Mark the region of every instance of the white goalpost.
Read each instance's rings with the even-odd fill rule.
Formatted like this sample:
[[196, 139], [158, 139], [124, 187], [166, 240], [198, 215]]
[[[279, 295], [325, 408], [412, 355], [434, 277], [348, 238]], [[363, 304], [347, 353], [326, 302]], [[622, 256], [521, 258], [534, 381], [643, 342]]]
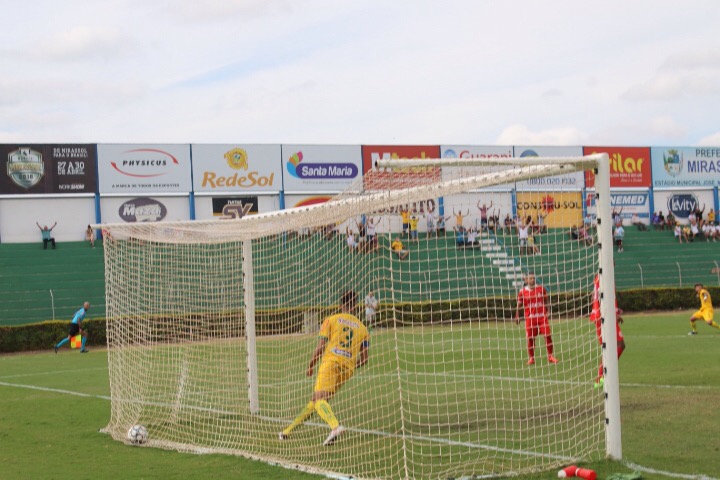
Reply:
[[[622, 457], [618, 365], [616, 353], [614, 291], [608, 157], [603, 154], [568, 158], [398, 160], [379, 163], [358, 182], [325, 204], [247, 216], [234, 220], [97, 225], [104, 235], [111, 416], [106, 432], [122, 442], [133, 424], [148, 427], [148, 446], [182, 451], [241, 455], [307, 471], [359, 478], [485, 478], [550, 470], [579, 460]], [[306, 375], [322, 320], [341, 311], [340, 297], [349, 290], [360, 299], [352, 314], [369, 329], [368, 363], [347, 374], [328, 403], [345, 430], [332, 446], [322, 446], [331, 428], [315, 412], [281, 441], [278, 436], [310, 402], [317, 376]], [[582, 192], [568, 188], [566, 180], [589, 170], [596, 174], [597, 225], [585, 223]], [[604, 344], [589, 321], [595, 276], [599, 275]], [[378, 306], [367, 313], [363, 300], [372, 291]], [[601, 357], [605, 382], [596, 385]], [[344, 356], [351, 347], [336, 345]]]

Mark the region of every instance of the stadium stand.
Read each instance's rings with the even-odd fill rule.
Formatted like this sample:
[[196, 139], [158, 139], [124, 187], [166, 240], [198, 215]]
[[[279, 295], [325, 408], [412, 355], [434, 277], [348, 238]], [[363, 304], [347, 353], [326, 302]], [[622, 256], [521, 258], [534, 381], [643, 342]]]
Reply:
[[95, 248], [90, 248], [86, 242], [59, 242], [57, 249], [43, 250], [41, 243], [23, 244], [0, 244], [0, 325], [18, 325], [53, 320], [69, 321], [76, 310], [87, 300], [92, 304], [87, 318], [105, 317], [104, 268], [102, 242], [97, 241]]
[[[0, 325], [16, 325], [52, 320], [68, 320], [83, 301], [88, 300], [92, 305], [88, 318], [105, 317], [104, 265], [101, 241], [92, 249], [84, 242], [63, 242], [55, 249], [42, 250], [42, 244], [0, 244]], [[528, 255], [520, 250], [516, 234], [500, 232], [479, 237], [480, 249], [456, 249], [454, 258], [447, 259], [458, 273], [457, 282], [463, 284], [468, 297], [476, 296], [475, 291], [487, 296], [512, 296], [521, 283], [523, 273], [531, 270], [553, 291], [570, 291], [589, 287], [576, 284], [572, 277], [582, 278], [586, 270], [595, 266], [583, 263], [586, 256], [579, 251], [587, 247], [569, 237], [565, 231], [551, 230], [536, 236], [539, 255]], [[690, 287], [698, 282], [711, 286], [720, 284], [720, 244], [700, 238], [689, 244], [679, 244], [671, 231], [640, 231], [630, 225], [626, 230], [624, 253], [615, 253], [617, 286], [619, 290], [652, 287]], [[419, 255], [428, 261], [420, 264], [419, 270], [409, 271], [404, 264], [397, 264], [392, 275], [402, 301], [422, 301], [422, 283], [436, 281], [437, 259], [432, 259], [433, 245], [423, 246], [425, 240], [421, 234], [421, 242], [409, 245], [410, 255]], [[337, 238], [326, 247], [343, 251], [345, 268], [352, 270], [353, 253], [348, 253], [342, 239]], [[312, 258], [295, 272], [299, 284], [311, 278]], [[386, 255], [371, 253], [377, 257], [377, 271], [386, 270], [390, 264]], [[506, 280], [492, 284], [484, 283], [487, 278], [499, 278], [498, 270]], [[429, 241], [454, 242], [453, 233], [449, 232], [444, 238]], [[558, 262], [573, 262], [572, 268], [556, 269]], [[378, 278], [365, 278], [368, 285], [377, 285]], [[561, 240], [549, 241], [549, 235], [560, 235]], [[564, 271], [566, 276], [560, 279], [559, 271]], [[313, 238], [308, 241], [327, 241]]]

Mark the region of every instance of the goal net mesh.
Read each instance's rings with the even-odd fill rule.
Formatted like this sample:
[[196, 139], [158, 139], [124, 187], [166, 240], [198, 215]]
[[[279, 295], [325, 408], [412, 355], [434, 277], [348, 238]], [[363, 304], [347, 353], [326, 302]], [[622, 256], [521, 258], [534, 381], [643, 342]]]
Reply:
[[[594, 389], [601, 353], [594, 326], [589, 320], [594, 277], [599, 263], [593, 227], [584, 221], [582, 192], [563, 187], [592, 164], [580, 157], [575, 163], [514, 166], [499, 165], [376, 169], [326, 204], [255, 215], [232, 220], [104, 225], [108, 354], [112, 407], [107, 433], [127, 443], [127, 430], [138, 423], [148, 427], [150, 446], [188, 452], [235, 454], [305, 470], [364, 478], [452, 478], [519, 474], [550, 469], [574, 460], [598, 458], [605, 449], [603, 391]], [[332, 447], [321, 446], [331, 429], [315, 414], [283, 441], [277, 436], [311, 400], [315, 379], [305, 375], [323, 318], [339, 312], [339, 295], [350, 288], [359, 295], [357, 316], [370, 329], [369, 362], [354, 373], [329, 402], [345, 431]], [[547, 290], [553, 355], [559, 363], [551, 363], [542, 328], [534, 343], [535, 364], [530, 366], [524, 307], [518, 313], [518, 293], [528, 272]], [[371, 291], [378, 301], [376, 312], [368, 317], [362, 301]], [[390, 245], [398, 238], [403, 245], [396, 251]]]

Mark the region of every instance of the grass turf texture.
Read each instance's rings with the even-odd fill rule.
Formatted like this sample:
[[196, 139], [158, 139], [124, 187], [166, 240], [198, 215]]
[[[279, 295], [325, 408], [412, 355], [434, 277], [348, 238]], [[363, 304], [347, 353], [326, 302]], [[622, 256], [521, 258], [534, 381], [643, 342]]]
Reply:
[[[97, 478], [115, 479], [216, 478], [248, 479], [255, 478], [314, 478], [309, 475], [237, 457], [218, 455], [189, 455], [149, 448], [130, 447], [96, 431], [107, 424], [109, 412], [106, 354], [99, 349], [83, 356], [67, 350], [58, 355], [46, 353], [0, 357], [0, 457], [3, 467], [0, 477], [9, 479], [42, 478], [70, 479]], [[689, 312], [628, 316], [623, 328], [628, 346], [621, 360], [621, 389], [624, 459], [657, 470], [687, 475], [707, 475], [720, 478], [720, 445], [717, 441], [720, 419], [713, 407], [720, 389], [717, 383], [720, 373], [717, 353], [720, 348], [720, 332], [699, 324], [700, 335], [687, 337]], [[631, 469], [614, 462], [598, 460], [582, 465], [596, 470], [600, 478], [615, 472], [627, 472]], [[555, 478], [555, 470], [516, 478], [527, 480]], [[668, 477], [644, 472], [643, 478], [650, 480]], [[298, 400], [296, 409], [301, 407], [304, 398]], [[334, 403], [342, 403], [342, 392]], [[343, 408], [335, 410], [343, 418]]]

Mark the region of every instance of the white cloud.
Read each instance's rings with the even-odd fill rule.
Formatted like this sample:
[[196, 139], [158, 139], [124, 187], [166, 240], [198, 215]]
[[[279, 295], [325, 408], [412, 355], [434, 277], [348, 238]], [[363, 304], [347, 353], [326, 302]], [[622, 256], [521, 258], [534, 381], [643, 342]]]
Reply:
[[688, 97], [720, 94], [720, 48], [699, 51], [689, 50], [674, 53], [666, 57], [659, 67], [657, 73], [645, 81], [636, 84], [630, 87], [622, 94], [621, 98], [630, 101], [657, 101], [664, 102], [676, 100]]
[[587, 134], [573, 127], [568, 127], [533, 131], [524, 125], [512, 125], [505, 128], [496, 140], [495, 144], [504, 145], [536, 145], [551, 146], [574, 145], [581, 145], [587, 142]]
[[665, 115], [653, 118], [652, 118], [649, 124], [647, 133], [651, 136], [667, 138], [669, 140], [682, 140], [687, 134], [687, 129], [682, 125], [677, 122], [669, 115]]
[[683, 95], [684, 91], [683, 80], [676, 75], [672, 74], [663, 74], [655, 77], [645, 82], [631, 87], [621, 95], [621, 99], [632, 101], [667, 101], [679, 98]]
[[720, 146], [720, 131], [714, 133], [701, 138], [696, 145], [700, 146]]
[[119, 34], [117, 30], [100, 27], [78, 26], [67, 30], [63, 31], [47, 38], [42, 38], [27, 48], [27, 53], [42, 60], [66, 61], [89, 60], [105, 59], [109, 56], [121, 55], [132, 48], [133, 42]]
[[[692, 35], [677, 25], [677, 5], [669, 0], [656, 0], [652, 9], [611, 0], [583, 20], [585, 31], [602, 31], [604, 35], [576, 35], [577, 18], [584, 10], [573, 0], [557, 0], [554, 10], [528, 1], [520, 6], [463, 0], [447, 0], [441, 8], [428, 0], [366, 0], [362, 2], [268, 0], [102, 0], [35, 1], [32, 12], [24, 3], [12, 2], [4, 12], [10, 18], [33, 18], [32, 29], [21, 22], [11, 22], [0, 31], [0, 133], [29, 141], [71, 138], [88, 141], [247, 142], [534, 144], [693, 144], [709, 130], [720, 107], [720, 76], [715, 24], [707, 13], [712, 4], [705, 0], [684, 7], [684, 18], [693, 19]], [[637, 24], [654, 24], [653, 30], [637, 30]]]
[[669, 55], [659, 68], [662, 70], [670, 71], [685, 70], [710, 69], [720, 69], [720, 47], [710, 48], [699, 51], [686, 51]]

